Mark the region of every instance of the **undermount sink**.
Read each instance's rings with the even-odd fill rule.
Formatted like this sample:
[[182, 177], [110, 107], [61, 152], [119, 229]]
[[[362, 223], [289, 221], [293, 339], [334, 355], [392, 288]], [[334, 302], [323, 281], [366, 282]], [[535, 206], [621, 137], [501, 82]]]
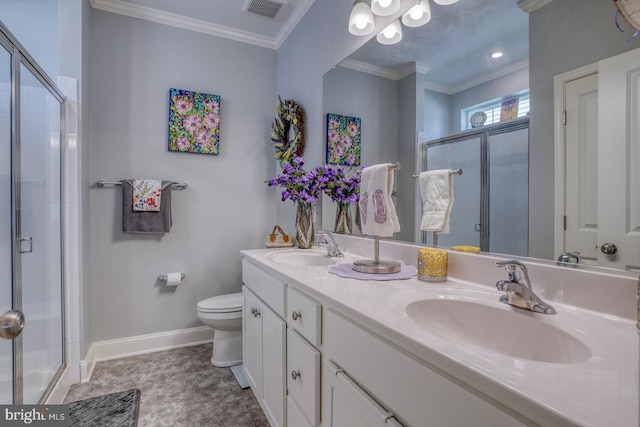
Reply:
[[424, 299], [411, 302], [405, 308], [407, 315], [419, 327], [429, 333], [454, 342], [482, 348], [489, 351], [513, 357], [542, 362], [571, 364], [585, 362], [591, 358], [591, 351], [583, 342], [570, 334], [548, 323], [544, 316], [552, 316], [500, 305], [493, 306], [470, 300], [452, 298], [450, 299]]
[[282, 264], [306, 266], [330, 266], [338, 263], [341, 258], [333, 258], [328, 256], [325, 250], [307, 249], [294, 249], [290, 250], [284, 250], [271, 253], [265, 256], [271, 261]]

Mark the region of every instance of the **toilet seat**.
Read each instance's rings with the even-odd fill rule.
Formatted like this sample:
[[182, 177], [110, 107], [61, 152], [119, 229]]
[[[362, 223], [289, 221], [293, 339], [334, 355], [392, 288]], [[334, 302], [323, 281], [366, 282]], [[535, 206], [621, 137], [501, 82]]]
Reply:
[[204, 313], [228, 313], [241, 312], [243, 305], [243, 299], [241, 292], [237, 293], [227, 294], [208, 298], [197, 303], [197, 310]]

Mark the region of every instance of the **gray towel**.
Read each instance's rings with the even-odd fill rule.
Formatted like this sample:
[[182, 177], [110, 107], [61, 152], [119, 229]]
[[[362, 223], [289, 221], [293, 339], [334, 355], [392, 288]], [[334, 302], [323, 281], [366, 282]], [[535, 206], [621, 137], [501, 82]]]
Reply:
[[133, 189], [132, 180], [123, 180], [122, 218], [123, 232], [128, 233], [169, 233], [172, 224], [171, 209], [171, 193], [170, 186], [175, 182], [162, 180], [162, 192], [159, 212], [133, 211]]

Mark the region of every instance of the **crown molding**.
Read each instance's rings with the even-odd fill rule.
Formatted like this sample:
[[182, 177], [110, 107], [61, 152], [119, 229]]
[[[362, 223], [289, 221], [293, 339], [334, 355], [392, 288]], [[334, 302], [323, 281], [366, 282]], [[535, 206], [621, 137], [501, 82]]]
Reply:
[[518, 0], [517, 5], [520, 9], [527, 13], [530, 13], [548, 4], [554, 0]]
[[143, 6], [136, 5], [118, 0], [89, 0], [93, 8], [175, 27], [220, 37], [276, 50], [288, 36], [311, 6], [315, 0], [301, 0], [300, 4], [294, 11], [283, 27], [275, 38], [266, 37], [261, 35], [203, 21]]
[[352, 60], [347, 58], [338, 64], [338, 66], [362, 72], [380, 77], [389, 79], [397, 81], [399, 78], [398, 72], [385, 68], [369, 64], [359, 61]]

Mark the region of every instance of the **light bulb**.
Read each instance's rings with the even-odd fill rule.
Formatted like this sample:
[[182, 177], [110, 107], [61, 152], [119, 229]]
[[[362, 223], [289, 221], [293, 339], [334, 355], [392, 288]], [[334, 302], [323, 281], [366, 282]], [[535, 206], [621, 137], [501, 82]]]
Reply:
[[421, 18], [424, 12], [422, 8], [414, 6], [414, 7], [410, 9], [409, 14], [412, 19], [417, 20]]
[[387, 45], [398, 43], [402, 38], [402, 28], [399, 20], [396, 20], [379, 33], [376, 37], [377, 41], [382, 44]]
[[363, 0], [358, 0], [354, 5], [349, 20], [349, 32], [354, 35], [360, 36], [364, 36], [372, 33], [374, 29], [374, 17], [367, 3]]
[[388, 7], [391, 3], [391, 0], [379, 0], [378, 2], [380, 6], [384, 8]]
[[372, 0], [371, 9], [373, 13], [379, 16], [388, 16], [393, 14], [400, 10], [401, 4], [400, 0]]
[[384, 31], [383, 29], [383, 34], [387, 39], [391, 39], [395, 35], [395, 31], [393, 28], [389, 27], [387, 27]]
[[418, 0], [416, 5], [415, 5], [407, 12], [402, 16], [402, 23], [408, 27], [418, 27], [424, 25], [430, 21], [431, 17], [431, 13], [429, 4], [427, 0]]
[[355, 19], [354, 24], [356, 27], [357, 28], [361, 30], [365, 28], [367, 24], [367, 23], [366, 19], [362, 16], [357, 16]]

